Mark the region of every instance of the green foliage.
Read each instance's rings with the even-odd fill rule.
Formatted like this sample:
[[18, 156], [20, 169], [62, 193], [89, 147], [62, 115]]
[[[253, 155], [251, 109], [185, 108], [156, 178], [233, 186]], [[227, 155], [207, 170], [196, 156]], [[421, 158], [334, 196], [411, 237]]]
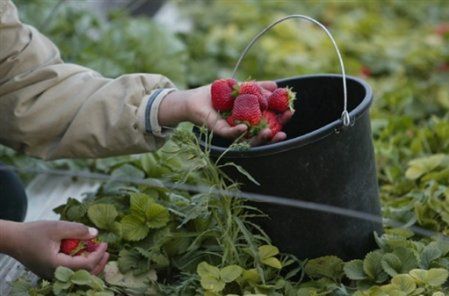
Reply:
[[343, 268], [344, 262], [339, 258], [335, 256], [327, 256], [323, 257], [309, 260], [305, 266], [305, 272], [309, 277], [314, 278], [326, 277], [336, 282], [340, 281], [343, 275]]
[[448, 271], [444, 269], [440, 268], [438, 269], [432, 269], [428, 270], [416, 269], [411, 270], [408, 274], [399, 274], [394, 276], [388, 284], [380, 286], [374, 286], [363, 292], [356, 292], [353, 296], [358, 296], [397, 295], [445, 295], [441, 290], [441, 286], [445, 283], [448, 277]]
[[269, 245], [263, 245], [258, 248], [258, 254], [260, 262], [265, 265], [278, 269], [282, 269], [282, 264], [275, 256], [279, 254], [279, 251], [277, 247]]

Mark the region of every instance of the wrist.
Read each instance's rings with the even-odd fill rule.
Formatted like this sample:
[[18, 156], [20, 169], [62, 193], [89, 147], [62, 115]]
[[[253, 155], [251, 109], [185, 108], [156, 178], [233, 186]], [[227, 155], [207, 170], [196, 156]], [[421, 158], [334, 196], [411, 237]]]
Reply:
[[0, 253], [3, 253], [13, 257], [15, 257], [15, 252], [20, 244], [18, 240], [20, 237], [20, 233], [23, 226], [23, 223], [16, 222], [4, 220], [0, 220]]
[[158, 121], [161, 126], [167, 126], [171, 127], [175, 126], [179, 123], [188, 120], [187, 113], [187, 106], [186, 91], [182, 91], [176, 90], [166, 95], [162, 100], [159, 107], [158, 117]]

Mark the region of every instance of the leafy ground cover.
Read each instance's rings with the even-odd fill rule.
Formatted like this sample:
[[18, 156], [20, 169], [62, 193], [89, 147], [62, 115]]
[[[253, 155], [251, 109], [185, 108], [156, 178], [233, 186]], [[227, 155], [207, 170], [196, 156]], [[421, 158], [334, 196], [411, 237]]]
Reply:
[[[107, 22], [86, 11], [65, 4], [48, 20], [54, 1], [17, 1], [24, 20], [39, 27], [59, 45], [64, 59], [91, 67], [108, 76], [115, 76], [129, 72], [160, 72], [170, 77], [181, 86], [194, 86], [209, 83], [218, 77], [226, 77], [249, 39], [264, 26], [278, 17], [294, 12], [314, 16], [330, 28], [340, 46], [349, 74], [366, 78], [376, 93], [371, 114], [385, 233], [376, 237], [378, 248], [359, 260], [345, 262], [333, 255], [301, 261], [277, 249], [250, 218], [262, 213], [225, 194], [169, 189], [158, 183], [160, 179], [233, 191], [238, 189], [201, 150], [192, 134], [184, 129], [177, 131], [167, 146], [157, 153], [100, 160], [42, 162], [18, 155], [5, 148], [1, 150], [0, 161], [21, 166], [46, 166], [80, 170], [88, 169], [116, 176], [131, 176], [152, 181], [149, 185], [138, 186], [106, 181], [97, 194], [88, 197], [81, 203], [71, 199], [56, 210], [63, 219], [82, 222], [101, 229], [101, 239], [110, 243], [111, 259], [104, 274], [98, 279], [86, 272], [58, 268], [54, 282], [41, 281], [36, 288], [21, 279], [15, 285], [15, 292], [34, 295], [111, 295], [115, 294], [212, 295], [448, 295], [449, 245], [445, 239], [421, 237], [408, 230], [414, 225], [449, 235], [449, 84], [449, 5], [444, 1], [347, 2], [283, 1], [216, 1], [174, 2], [193, 23], [192, 32], [176, 34], [161, 28], [148, 19], [132, 18], [121, 12], [112, 13]], [[330, 44], [323, 33], [307, 23], [290, 22], [277, 27], [250, 52], [239, 71], [239, 78], [275, 79], [308, 73], [335, 72], [338, 64]], [[152, 36], [163, 31], [162, 41], [156, 43], [140, 36]], [[405, 224], [400, 228], [391, 228], [393, 220]]]

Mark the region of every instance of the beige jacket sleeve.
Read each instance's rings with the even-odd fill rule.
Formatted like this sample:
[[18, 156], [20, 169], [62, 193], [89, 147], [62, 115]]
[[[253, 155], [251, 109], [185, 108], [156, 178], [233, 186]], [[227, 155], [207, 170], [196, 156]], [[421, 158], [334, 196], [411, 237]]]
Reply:
[[0, 0], [0, 143], [32, 156], [48, 159], [86, 157], [90, 158], [146, 152], [159, 148], [165, 141], [165, 137], [146, 132], [146, 124], [149, 120], [147, 106], [149, 94], [156, 89], [172, 88], [173, 84], [165, 77], [157, 74], [137, 74], [125, 75], [115, 79], [105, 78], [93, 70], [80, 66], [63, 62], [56, 46], [33, 27], [22, 24], [18, 18], [17, 9], [10, 0]]

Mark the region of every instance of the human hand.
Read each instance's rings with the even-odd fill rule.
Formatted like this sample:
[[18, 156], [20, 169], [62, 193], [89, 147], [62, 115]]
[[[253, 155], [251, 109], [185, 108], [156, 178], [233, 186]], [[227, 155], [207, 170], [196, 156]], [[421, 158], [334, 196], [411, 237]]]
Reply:
[[[175, 91], [167, 95], [161, 103], [159, 110], [159, 123], [163, 126], [171, 126], [183, 121], [189, 121], [195, 124], [200, 125], [205, 124], [208, 128], [221, 137], [229, 139], [235, 139], [248, 130], [246, 124], [241, 124], [231, 127], [212, 106], [210, 91], [210, 85], [206, 85], [201, 87], [189, 90]], [[271, 131], [267, 128], [260, 132], [257, 136], [253, 137], [249, 141], [252, 146], [260, 145], [268, 142], [275, 143], [286, 139], [286, 134], [283, 132], [278, 132], [270, 141]], [[277, 86], [275, 82], [271, 81], [263, 81], [258, 84], [265, 89], [271, 91], [275, 90]], [[287, 111], [280, 116], [280, 124], [284, 124], [290, 120], [293, 114], [291, 111]]]
[[101, 243], [95, 251], [86, 255], [81, 255], [73, 257], [59, 252], [61, 240], [71, 238], [83, 240], [92, 239], [98, 234], [97, 230], [78, 223], [62, 221], [36, 221], [38, 222], [16, 223], [11, 223], [6, 226], [15, 229], [9, 229], [11, 238], [10, 249], [5, 252], [19, 261], [33, 272], [41, 277], [49, 279], [53, 277], [54, 271], [58, 266], [64, 266], [75, 270], [80, 269], [85, 269], [96, 275], [102, 272], [109, 258], [109, 253], [106, 252], [107, 248], [107, 243]]

